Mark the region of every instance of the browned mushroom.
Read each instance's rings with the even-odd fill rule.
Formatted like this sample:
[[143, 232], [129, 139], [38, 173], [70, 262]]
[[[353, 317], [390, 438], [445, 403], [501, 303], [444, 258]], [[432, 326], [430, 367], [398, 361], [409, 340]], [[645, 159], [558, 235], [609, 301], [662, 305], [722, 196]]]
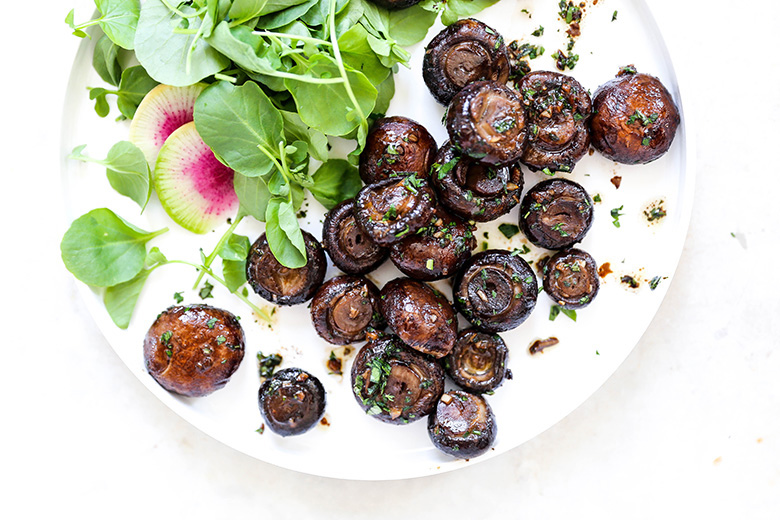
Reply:
[[261, 385], [259, 392], [259, 405], [261, 414], [266, 424], [273, 432], [283, 436], [299, 435], [313, 428], [323, 416], [326, 404], [326, 394], [321, 382], [314, 376], [298, 368], [289, 368], [279, 371]]
[[520, 226], [528, 239], [535, 245], [549, 249], [564, 249], [582, 240], [592, 225], [593, 219], [593, 201], [583, 187], [576, 182], [565, 179], [550, 179], [534, 185], [526, 194], [521, 204], [519, 219]]
[[302, 231], [307, 255], [307, 263], [304, 267], [293, 269], [282, 266], [271, 253], [265, 233], [259, 237], [252, 246], [247, 261], [247, 279], [250, 285], [256, 293], [265, 299], [278, 305], [293, 305], [302, 303], [312, 298], [314, 294], [324, 280], [327, 266], [325, 255], [318, 241], [308, 232]]
[[447, 299], [440, 293], [424, 283], [406, 278], [397, 278], [385, 284], [380, 293], [380, 309], [390, 328], [410, 347], [437, 358], [447, 355], [454, 345], [457, 334], [457, 321], [455, 313]]
[[432, 412], [444, 388], [444, 371], [436, 362], [421, 354], [408, 348], [395, 336], [374, 337], [358, 352], [351, 371], [351, 380], [353, 392], [361, 408], [369, 415], [381, 421], [393, 424], [405, 424], [418, 420]]
[[525, 149], [527, 128], [522, 100], [515, 90], [501, 83], [490, 81], [479, 81], [466, 86], [454, 97], [447, 111], [446, 124], [450, 140], [466, 155], [490, 164], [506, 164], [520, 159]]
[[440, 149], [431, 171], [431, 182], [436, 189], [439, 201], [454, 213], [464, 218], [480, 222], [491, 221], [507, 213], [520, 202], [523, 185], [523, 175], [518, 163], [500, 166], [484, 163], [459, 154], [454, 146], [448, 142]]
[[149, 329], [144, 340], [143, 351], [146, 368], [152, 377], [166, 390], [189, 397], [199, 397], [207, 395], [223, 387], [238, 367], [244, 356], [244, 333], [236, 317], [227, 311], [200, 304], [185, 306], [173, 306], [161, 313]]
[[383, 327], [384, 321], [379, 311], [379, 291], [373, 283], [362, 277], [344, 275], [330, 279], [321, 286], [313, 298], [311, 306], [311, 316], [316, 331], [324, 339], [330, 343], [340, 345], [348, 344], [363, 340], [369, 327], [379, 329]]
[[591, 124], [593, 146], [608, 158], [621, 163], [632, 164], [647, 163], [657, 159], [667, 152], [673, 141], [680, 122], [680, 114], [671, 95], [658, 78], [637, 72], [633, 65], [622, 68], [616, 78], [599, 87], [594, 96], [593, 103], [594, 115]]
[[508, 353], [508, 349], [501, 337], [495, 334], [489, 334], [473, 329], [468, 329], [460, 332], [454, 348], [445, 359], [445, 369], [455, 383], [467, 390], [478, 393], [489, 392], [501, 385], [507, 373], [506, 364]]
[[423, 227], [429, 222], [434, 210], [435, 194], [426, 181], [412, 175], [404, 178], [391, 178], [365, 187], [356, 195], [355, 217], [358, 224], [375, 243], [382, 245], [388, 245], [399, 241]]
[[357, 224], [355, 218], [354, 199], [347, 199], [327, 213], [323, 224], [322, 245], [335, 265], [344, 272], [353, 275], [364, 274], [373, 270], [383, 263], [388, 255], [388, 250], [376, 244]]
[[546, 293], [560, 306], [567, 309], [574, 309], [586, 306], [592, 302], [598, 292], [600, 284], [597, 264], [590, 254], [578, 249], [568, 249], [555, 254], [546, 262], [543, 269], [544, 273], [543, 287]]
[[471, 255], [471, 251], [477, 246], [473, 233], [475, 227], [454, 216], [442, 208], [437, 206], [429, 224], [408, 237], [390, 247], [390, 256], [392, 261], [400, 271], [412, 278], [425, 281], [437, 280], [452, 276], [463, 262]]
[[454, 96], [468, 84], [481, 80], [492, 80], [505, 84], [509, 75], [509, 60], [503, 38], [494, 30], [478, 20], [472, 19], [464, 19], [451, 24], [431, 40], [426, 48], [423, 60], [423, 79], [436, 100], [443, 105], [448, 105]]
[[436, 155], [437, 149], [436, 142], [429, 132], [420, 124], [408, 118], [395, 116], [377, 120], [369, 132], [366, 141], [366, 145], [360, 156], [359, 170], [361, 178], [365, 184], [373, 184], [381, 180], [393, 177], [405, 177], [413, 174], [425, 179]]
[[521, 161], [534, 171], [541, 170], [570, 172], [578, 161], [588, 152], [590, 141], [588, 124], [592, 108], [589, 93], [575, 79], [559, 73], [538, 71], [530, 73], [521, 79], [516, 87], [522, 95], [526, 110], [528, 133], [528, 142]]
[[455, 308], [473, 325], [483, 331], [493, 333], [509, 330], [518, 326], [528, 318], [535, 306], [538, 292], [536, 277], [528, 264], [519, 256], [504, 250], [488, 250], [477, 254], [468, 259], [453, 280], [453, 295]]
[[491, 448], [497, 434], [497, 428], [494, 413], [485, 399], [480, 396], [457, 390], [452, 390], [443, 394], [436, 406], [436, 411], [429, 416], [428, 425], [428, 432], [432, 442], [440, 450], [449, 455], [459, 458], [473, 458], [483, 454]]

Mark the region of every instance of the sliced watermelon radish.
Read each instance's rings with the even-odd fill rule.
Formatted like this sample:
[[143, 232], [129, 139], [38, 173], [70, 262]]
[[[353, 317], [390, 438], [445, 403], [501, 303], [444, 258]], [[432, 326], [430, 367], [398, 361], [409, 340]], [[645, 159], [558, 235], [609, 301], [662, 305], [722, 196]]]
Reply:
[[189, 122], [174, 131], [165, 142], [159, 153], [155, 168], [154, 185], [163, 208], [174, 221], [186, 229], [196, 233], [203, 233], [207, 232], [234, 214], [238, 206], [238, 200], [233, 187], [234, 172], [218, 160], [212, 151], [203, 141], [197, 132], [194, 122]]
[[144, 98], [140, 104], [131, 122], [129, 134], [129, 140], [141, 149], [150, 165], [155, 165], [158, 152], [166, 140], [176, 129], [193, 120], [194, 105], [197, 98], [207, 85], [202, 83], [185, 87], [175, 87], [161, 84], [152, 89]]

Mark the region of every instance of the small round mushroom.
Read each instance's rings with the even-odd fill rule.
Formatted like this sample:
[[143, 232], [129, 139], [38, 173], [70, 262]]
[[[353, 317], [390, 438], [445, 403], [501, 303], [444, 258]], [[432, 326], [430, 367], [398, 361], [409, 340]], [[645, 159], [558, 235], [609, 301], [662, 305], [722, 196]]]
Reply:
[[503, 38], [494, 30], [478, 20], [472, 19], [462, 19], [448, 26], [432, 39], [427, 46], [423, 60], [423, 78], [431, 93], [438, 102], [447, 106], [454, 96], [468, 84], [481, 80], [492, 80], [505, 84], [509, 76], [509, 60]]
[[377, 244], [388, 245], [400, 241], [428, 224], [434, 211], [435, 194], [426, 181], [412, 175], [407, 177], [387, 179], [362, 188], [356, 197], [355, 210], [356, 221], [363, 231]]
[[425, 283], [407, 278], [397, 278], [385, 284], [380, 293], [380, 309], [391, 330], [397, 334], [405, 344], [419, 351], [437, 358], [445, 357], [453, 348], [457, 335], [457, 320], [454, 310], [446, 298]]
[[437, 206], [429, 224], [406, 238], [390, 247], [390, 258], [399, 270], [411, 278], [426, 281], [438, 280], [452, 276], [466, 259], [471, 255], [471, 251], [477, 246], [473, 233], [475, 227], [454, 216], [441, 207]]
[[431, 171], [431, 182], [436, 189], [439, 201], [454, 213], [466, 219], [482, 222], [494, 220], [507, 213], [520, 202], [523, 185], [523, 174], [518, 163], [500, 166], [484, 163], [459, 154], [454, 146], [448, 142], [440, 149]]
[[429, 132], [420, 124], [408, 118], [395, 116], [377, 120], [372, 127], [366, 139], [366, 145], [360, 156], [359, 169], [360, 176], [365, 184], [373, 184], [381, 180], [396, 177], [405, 177], [413, 174], [421, 178], [426, 178], [437, 152], [436, 142]]
[[487, 250], [472, 256], [463, 266], [453, 281], [453, 294], [455, 308], [475, 327], [485, 332], [494, 333], [509, 330], [518, 326], [528, 318], [536, 304], [538, 289], [536, 278], [529, 265], [520, 257], [504, 250]]
[[658, 78], [637, 72], [633, 66], [627, 66], [620, 70], [616, 78], [611, 80], [598, 88], [593, 99], [594, 115], [590, 123], [593, 146], [606, 157], [620, 163], [631, 164], [644, 164], [657, 159], [667, 152], [672, 143], [681, 120], [679, 112], [671, 95]]
[[307, 264], [303, 267], [295, 269], [288, 268], [280, 264], [271, 252], [265, 233], [260, 236], [251, 247], [247, 262], [247, 279], [250, 285], [256, 293], [265, 299], [278, 305], [288, 306], [302, 303], [312, 298], [324, 279], [327, 266], [325, 255], [318, 241], [308, 232], [302, 230], [307, 256]]
[[173, 306], [162, 312], [153, 323], [145, 337], [143, 347], [145, 365], [150, 375], [166, 390], [188, 397], [200, 397], [208, 395], [224, 386], [238, 367], [244, 356], [244, 333], [236, 317], [228, 311], [201, 304], [185, 306]]
[[282, 436], [299, 435], [308, 431], [318, 423], [323, 416], [326, 404], [326, 394], [321, 382], [314, 376], [299, 368], [287, 368], [276, 373], [262, 384], [259, 391], [259, 408], [266, 425], [275, 433]]
[[467, 329], [460, 332], [453, 349], [445, 359], [445, 369], [456, 384], [469, 391], [479, 393], [489, 392], [500, 386], [506, 375], [506, 364], [508, 353], [508, 349], [501, 337], [495, 334], [489, 334], [473, 329]]
[[367, 233], [358, 226], [355, 217], [355, 209], [354, 199], [347, 199], [328, 212], [323, 222], [322, 246], [328, 254], [336, 267], [348, 274], [357, 275], [364, 274], [372, 271], [384, 262], [388, 255], [388, 250], [376, 244]]
[[372, 282], [362, 277], [345, 275], [335, 277], [325, 282], [319, 289], [312, 300], [311, 309], [311, 316], [315, 329], [320, 336], [328, 342], [337, 345], [343, 345], [365, 340], [367, 328], [382, 329], [385, 322], [379, 311], [379, 290]]
[[570, 172], [578, 161], [588, 152], [590, 141], [588, 124], [592, 108], [590, 97], [586, 89], [572, 77], [554, 72], [537, 71], [529, 73], [520, 80], [516, 88], [522, 94], [526, 112], [528, 130], [528, 142], [521, 161], [533, 171], [541, 170]]
[[483, 397], [459, 390], [452, 390], [443, 394], [436, 406], [436, 411], [429, 416], [428, 425], [429, 436], [434, 445], [443, 452], [454, 457], [466, 459], [476, 457], [486, 452], [494, 443], [497, 433], [497, 427], [494, 414], [490, 406]]
[[593, 202], [586, 190], [579, 184], [567, 179], [550, 179], [534, 185], [526, 194], [521, 203], [519, 218], [519, 224], [529, 241], [538, 246], [555, 250], [567, 248], [582, 240], [592, 225], [593, 219]]
[[506, 164], [520, 159], [524, 152], [527, 135], [527, 128], [523, 103], [516, 91], [501, 83], [490, 81], [479, 81], [466, 86], [454, 97], [447, 111], [446, 126], [451, 141], [466, 155], [490, 164]]
[[432, 412], [444, 389], [444, 371], [438, 363], [419, 353], [408, 348], [395, 336], [373, 337], [358, 353], [351, 370], [351, 380], [353, 392], [361, 408], [369, 415], [383, 422], [394, 424], [405, 424], [418, 420]]
[[546, 262], [543, 269], [544, 273], [543, 286], [546, 293], [560, 306], [566, 309], [575, 309], [587, 306], [592, 302], [598, 292], [600, 284], [597, 264], [590, 254], [578, 249], [568, 249], [555, 254]]

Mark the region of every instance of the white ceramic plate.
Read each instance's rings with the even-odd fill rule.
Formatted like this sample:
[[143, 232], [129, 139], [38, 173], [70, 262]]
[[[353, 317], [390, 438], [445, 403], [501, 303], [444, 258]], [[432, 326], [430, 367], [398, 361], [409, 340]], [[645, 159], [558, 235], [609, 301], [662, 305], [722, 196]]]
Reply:
[[[591, 195], [600, 194], [603, 203], [596, 204], [595, 223], [580, 247], [593, 255], [599, 265], [609, 261], [614, 272], [603, 280], [601, 291], [591, 306], [579, 311], [576, 323], [561, 314], [554, 322], [547, 319], [552, 301], [543, 293], [531, 318], [518, 328], [502, 335], [510, 349], [509, 367], [515, 376], [488, 398], [497, 418], [498, 436], [492, 451], [472, 461], [454, 460], [437, 451], [428, 439], [424, 420], [405, 426], [387, 425], [366, 416], [354, 401], [348, 376], [353, 354], [345, 364], [343, 377], [329, 374], [325, 364], [333, 347], [315, 334], [306, 305], [277, 310], [273, 327], [253, 320], [248, 308], [215, 284], [214, 297], [206, 302], [242, 316], [247, 340], [246, 358], [227, 386], [209, 397], [197, 399], [180, 398], [165, 391], [146, 373], [142, 353], [142, 338], [158, 313], [174, 303], [173, 292], [183, 291], [186, 304], [201, 301], [192, 287], [196, 274], [189, 268], [174, 265], [157, 269], [148, 280], [128, 330], [115, 328], [102, 304], [101, 296], [82, 285], [86, 303], [106, 338], [131, 371], [163, 402], [192, 424], [227, 445], [266, 462], [315, 475], [366, 480], [410, 478], [453, 470], [500, 454], [536, 436], [574, 410], [611, 375], [632, 350], [656, 312], [671, 281], [683, 245], [691, 209], [694, 177], [691, 123], [682, 110], [682, 123], [671, 150], [660, 160], [645, 166], [621, 166], [596, 154], [585, 157], [568, 177], [583, 184]], [[643, 0], [603, 1], [588, 7], [576, 49], [581, 59], [571, 74], [592, 92], [627, 63], [660, 78], [683, 109], [682, 98], [674, 67], [652, 15]], [[255, 433], [262, 422], [256, 401], [260, 381], [255, 361], [257, 351], [282, 353], [285, 367], [298, 366], [316, 375], [327, 389], [327, 426], [319, 426], [301, 437], [281, 438], [271, 432]], [[200, 237], [182, 230], [170, 221], [155, 198], [141, 216], [137, 205], [112, 191], [100, 166], [66, 160], [63, 173], [68, 216], [72, 219], [96, 207], [107, 207], [146, 231], [169, 227], [171, 231], [151, 242], [169, 257], [197, 262], [200, 248], [210, 251], [226, 227]], [[128, 124], [96, 117], [84, 87], [103, 84], [91, 67], [92, 42], [84, 41], [76, 57], [68, 89], [62, 141], [63, 157], [78, 144], [88, 143], [87, 153], [101, 158], [113, 143], [127, 138]], [[546, 54], [530, 63], [535, 70], [555, 70], [550, 54], [566, 44], [565, 25], [557, 18], [555, 2], [504, 0], [476, 17], [498, 30], [507, 41], [518, 39], [545, 46]], [[396, 78], [397, 92], [388, 114], [409, 116], [425, 125], [442, 145], [447, 136], [440, 122], [444, 109], [433, 101], [420, 76], [424, 44], [442, 28], [436, 25], [422, 44], [414, 46], [410, 70], [401, 69]], [[517, 223], [518, 209], [498, 220], [479, 227], [477, 238], [492, 248], [517, 248], [526, 243], [521, 233], [508, 241], [496, 228], [502, 222]], [[302, 226], [319, 238], [324, 209], [312, 200]], [[642, 211], [660, 199], [668, 215], [660, 222], [650, 226]], [[534, 356], [527, 349], [535, 339], [557, 336], [560, 344]], [[253, 240], [263, 232], [263, 225], [248, 219], [236, 230]], [[399, 274], [389, 261], [372, 277], [381, 284]], [[619, 281], [624, 274], [634, 276], [642, 285], [634, 291]], [[525, 189], [544, 179], [542, 174], [525, 172]], [[609, 210], [622, 206], [621, 228], [614, 227]], [[546, 253], [534, 247], [524, 258], [534, 260]], [[664, 277], [655, 291], [651, 290], [647, 281], [656, 276]], [[543, 38], [530, 38], [530, 33], [541, 25], [545, 27]], [[609, 181], [615, 174], [623, 178], [619, 190]], [[450, 296], [447, 281], [436, 285]], [[338, 274], [331, 265], [327, 277]], [[610, 21], [617, 8], [617, 22]]]

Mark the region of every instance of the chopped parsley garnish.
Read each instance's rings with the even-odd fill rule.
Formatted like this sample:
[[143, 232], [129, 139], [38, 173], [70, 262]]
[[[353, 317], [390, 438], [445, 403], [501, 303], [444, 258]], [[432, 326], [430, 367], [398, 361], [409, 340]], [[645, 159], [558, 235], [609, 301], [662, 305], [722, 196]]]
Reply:
[[408, 226], [408, 225], [404, 227], [404, 229], [396, 233], [395, 234], [396, 237], [401, 237], [407, 234], [410, 230]]
[[221, 335], [216, 338], [217, 345], [221, 345], [226, 342], [227, 338], [225, 336]]
[[514, 249], [510, 255], [515, 256], [525, 254], [531, 251], [531, 249], [525, 244], [523, 244], [522, 249]]
[[539, 28], [532, 32], [532, 36], [539, 37], [543, 35], [544, 33], [544, 28], [543, 26], [539, 26]]
[[261, 352], [257, 352], [257, 356], [259, 375], [262, 377], [268, 377], [272, 376], [277, 366], [281, 364], [283, 357], [276, 353], [269, 355], [265, 355]]
[[575, 310], [570, 309], [566, 309], [557, 305], [552, 305], [550, 311], [549, 318], [550, 322], [555, 320], [559, 314], [563, 314], [570, 318], [571, 320], [576, 322], [577, 316]]
[[161, 335], [160, 339], [163, 344], [168, 345], [172, 336], [172, 331], [166, 331]]
[[499, 133], [504, 133], [514, 127], [516, 123], [514, 119], [510, 117], [508, 117], [494, 123], [493, 128]]
[[178, 304], [182, 303], [184, 299], [181, 292], [175, 292], [173, 296], [173, 297], [177, 304]]
[[212, 318], [208, 320], [206, 324], [209, 329], [213, 329], [218, 320], [217, 318]]
[[455, 167], [459, 160], [459, 157], [455, 156], [444, 164], [435, 163], [433, 166], [433, 170], [438, 173], [438, 179], [440, 180], [444, 179], [447, 174]]
[[383, 220], [385, 221], [395, 219], [397, 216], [397, 210], [395, 206], [391, 205], [389, 209], [384, 213]]
[[555, 231], [558, 231], [561, 237], [566, 237], [570, 235], [563, 229], [563, 224], [564, 223], [560, 222], [556, 224], [550, 228]]
[[619, 212], [623, 210], [623, 205], [621, 205], [621, 206], [617, 208], [613, 208], [610, 213], [612, 218], [613, 218], [613, 225], [618, 228], [622, 227], [621, 226], [619, 221], [619, 217], [625, 214]]
[[501, 223], [498, 228], [501, 233], [508, 239], [510, 239], [519, 233], [519, 228], [517, 225], [506, 223]]
[[593, 200], [595, 203], [599, 203], [603, 201], [602, 200], [600, 196], [600, 194], [595, 194], [597, 195], [593, 196]]
[[662, 279], [662, 277], [658, 276], [654, 276], [649, 283], [651, 290], [655, 290], [658, 286]]
[[545, 51], [545, 47], [533, 45], [531, 44], [525, 43], [520, 45], [516, 53], [517, 59], [520, 59], [526, 56], [530, 59], [535, 59], [538, 57], [543, 55]]
[[564, 20], [566, 24], [570, 24], [573, 22], [577, 22], [581, 20], [582, 16], [582, 12], [579, 7], [574, 5], [573, 1], [560, 0], [559, 5], [559, 16]]
[[204, 283], [203, 287], [199, 290], [199, 295], [201, 299], [213, 298], [212, 292], [213, 286], [207, 279]]
[[641, 111], [637, 109], [628, 119], [628, 125], [632, 124], [638, 120], [641, 122], [642, 126], [646, 127], [658, 120], [660, 114], [654, 113], [649, 116], [644, 115]]
[[649, 137], [645, 137], [644, 139], [643, 137], [642, 143], [641, 141], [642, 146], [647, 146], [649, 145], [651, 140]]
[[621, 67], [621, 72], [631, 74], [636, 74], [637, 70], [634, 65], [629, 65], [622, 68]]
[[613, 13], [611, 20], [613, 23], [617, 18], [618, 12], [616, 9]]
[[552, 59], [556, 60], [556, 65], [559, 70], [564, 71], [568, 68], [569, 70], [574, 69], [579, 59], [579, 55], [575, 54], [570, 54], [567, 56], [560, 48], [557, 52], [552, 55]]

